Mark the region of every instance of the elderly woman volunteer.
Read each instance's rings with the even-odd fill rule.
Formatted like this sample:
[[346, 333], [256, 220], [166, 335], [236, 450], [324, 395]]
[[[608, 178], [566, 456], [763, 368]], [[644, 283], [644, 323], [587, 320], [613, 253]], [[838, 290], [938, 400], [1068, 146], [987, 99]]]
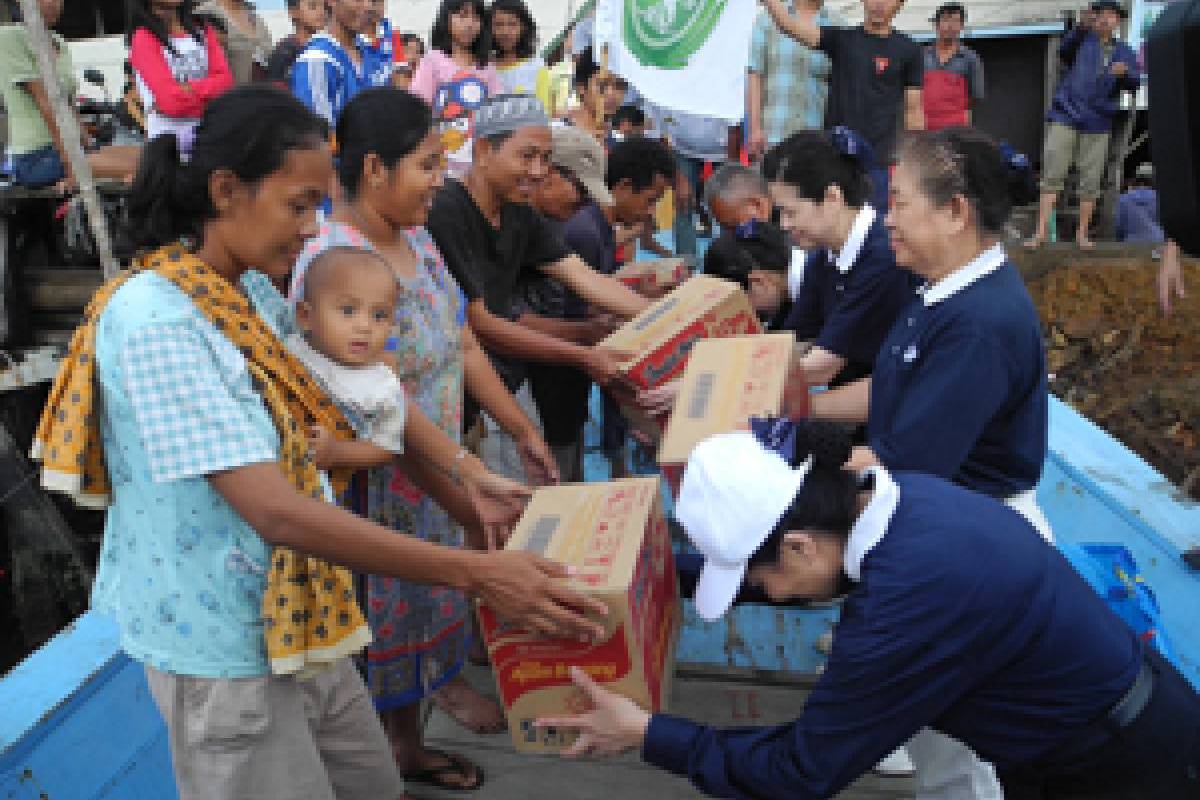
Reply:
[[868, 423], [868, 446], [854, 452], [853, 465], [881, 464], [892, 470], [917, 470], [933, 474], [1014, 505], [1049, 539], [1050, 530], [1033, 497], [1047, 449], [1047, 383], [1044, 351], [1038, 317], [1018, 271], [1008, 260], [999, 238], [1014, 201], [1026, 201], [1036, 193], [1023, 157], [1004, 153], [983, 134], [962, 128], [914, 136], [902, 145], [891, 185], [892, 207], [886, 219], [898, 263], [925, 279], [928, 286], [904, 308], [884, 342], [871, 377], [812, 397], [811, 417]]
[[579, 730], [580, 737], [566, 753], [607, 755], [638, 747], [648, 763], [684, 776], [713, 797], [803, 799], [832, 797], [918, 729], [928, 725], [958, 738], [999, 767], [1009, 800], [1131, 800], [1200, 797], [1200, 699], [1184, 678], [1117, 618], [1054, 548], [1047, 546], [1025, 519], [996, 501], [935, 476], [871, 467], [860, 477], [841, 468], [850, 447], [845, 433], [829, 423], [808, 422], [796, 431], [793, 466], [746, 431], [714, 437], [696, 447], [683, 478], [677, 515], [706, 562], [695, 597], [697, 611], [708, 620], [725, 614], [742, 584], [759, 586], [775, 599], [827, 600], [849, 588], [827, 668], [794, 723], [776, 727], [717, 730], [676, 717], [648, 714], [631, 701], [608, 692], [577, 669], [573, 676], [594, 707], [579, 716], [541, 720], [538, 724]]
[[[1046, 451], [1047, 395], [1045, 359], [1038, 318], [1018, 272], [1008, 261], [998, 238], [1015, 200], [1030, 200], [1035, 193], [1027, 163], [1004, 153], [983, 133], [954, 127], [934, 134], [916, 134], [902, 144], [890, 187], [891, 207], [886, 220], [897, 262], [926, 280], [926, 288], [903, 309], [882, 344], [871, 376], [811, 397], [811, 417], [867, 424], [867, 446], [856, 448], [851, 466], [881, 464], [889, 469], [927, 472], [1004, 501], [1023, 513], [1047, 539], [1052, 533], [1033, 496]], [[956, 741], [924, 730], [907, 747], [917, 770], [918, 796], [922, 800], [957, 797], [998, 798], [1001, 793], [992, 770]]]

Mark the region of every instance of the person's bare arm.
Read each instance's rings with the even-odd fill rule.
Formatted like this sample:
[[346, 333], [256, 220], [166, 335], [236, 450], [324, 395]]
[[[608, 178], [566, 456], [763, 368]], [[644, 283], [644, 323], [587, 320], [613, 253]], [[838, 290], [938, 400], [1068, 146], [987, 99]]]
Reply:
[[782, 0], [761, 0], [762, 5], [780, 30], [790, 37], [812, 48], [820, 47], [821, 37], [821, 30], [817, 22], [817, 9], [806, 5], [795, 13], [791, 12]]
[[905, 113], [905, 128], [909, 131], [920, 131], [925, 129], [925, 123], [922, 100], [921, 88], [906, 88], [904, 93]]
[[585, 618], [586, 613], [606, 615], [605, 605], [566, 588], [561, 581], [569, 575], [568, 569], [525, 552], [480, 553], [439, 546], [411, 536], [402, 536], [334, 505], [299, 494], [275, 463], [266, 462], [215, 473], [208, 478], [215, 491], [267, 542], [321, 558], [359, 572], [395, 577], [418, 583], [450, 586], [481, 597], [503, 617], [550, 635], [603, 635], [603, 627]]
[[557, 464], [537, 427], [521, 408], [493, 367], [492, 363], [467, 326], [463, 331], [465, 387], [479, 404], [516, 443], [528, 480], [537, 485], [557, 483], [559, 479]]
[[813, 346], [799, 359], [799, 365], [803, 372], [809, 386], [825, 386], [846, 366], [846, 359], [818, 346]]
[[41, 80], [32, 80], [22, 85], [32, 98], [40, 113], [51, 135], [54, 147], [60, 158], [64, 168], [66, 176], [65, 180], [68, 185], [73, 185], [75, 180], [65, 145], [47, 93], [44, 84]]
[[543, 268], [545, 274], [559, 281], [592, 305], [625, 319], [635, 316], [650, 305], [650, 301], [611, 276], [596, 272], [577, 256], [571, 255]]
[[757, 72], [749, 71], [747, 75], [746, 96], [746, 102], [749, 129], [746, 144], [746, 150], [752, 160], [756, 160], [762, 156], [766, 148], [766, 141], [762, 118], [762, 76]]
[[475, 335], [488, 350], [500, 354], [537, 362], [574, 366], [586, 372], [601, 385], [607, 385], [620, 375], [620, 359], [601, 347], [586, 347], [548, 335], [491, 313], [482, 300], [473, 300], [468, 307], [468, 321]]
[[605, 318], [596, 317], [580, 320], [571, 320], [546, 317], [534, 314], [524, 314], [516, 320], [521, 325], [557, 338], [566, 340], [584, 346], [592, 346], [607, 336], [614, 329]]
[[1181, 259], [1181, 252], [1177, 243], [1173, 240], [1168, 240], [1165, 244], [1162, 251], [1157, 282], [1160, 306], [1165, 316], [1170, 314], [1173, 299], [1182, 299], [1186, 297]]
[[360, 439], [346, 440], [338, 439], [325, 429], [320, 427], [314, 427], [309, 430], [308, 436], [310, 451], [318, 468], [323, 470], [343, 468], [350, 469], [368, 469], [389, 464], [397, 455], [369, 441]]
[[866, 423], [868, 415], [870, 395], [870, 378], [867, 377], [836, 389], [811, 394], [809, 398], [809, 414], [810, 418], [853, 423]]

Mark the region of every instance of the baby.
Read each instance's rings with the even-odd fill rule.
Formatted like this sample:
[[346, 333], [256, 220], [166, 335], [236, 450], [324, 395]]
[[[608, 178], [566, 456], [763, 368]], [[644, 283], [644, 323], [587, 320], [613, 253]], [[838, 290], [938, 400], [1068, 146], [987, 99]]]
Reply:
[[366, 249], [348, 246], [335, 246], [316, 255], [308, 265], [298, 296], [294, 297], [296, 323], [301, 333], [287, 336], [284, 343], [305, 365], [343, 411], [359, 437], [355, 440], [340, 440], [322, 428], [309, 430], [310, 447], [318, 468], [366, 468], [386, 464], [403, 451], [406, 398], [402, 383], [387, 362], [386, 344], [391, 331], [398, 289], [390, 267], [378, 254]]

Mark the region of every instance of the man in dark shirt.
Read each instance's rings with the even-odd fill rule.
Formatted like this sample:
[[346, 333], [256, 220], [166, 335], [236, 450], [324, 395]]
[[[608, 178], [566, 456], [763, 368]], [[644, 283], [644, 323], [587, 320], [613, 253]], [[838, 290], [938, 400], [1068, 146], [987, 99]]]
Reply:
[[528, 203], [548, 173], [552, 148], [550, 125], [540, 101], [530, 96], [503, 95], [487, 100], [475, 113], [474, 163], [463, 181], [449, 180], [436, 197], [426, 225], [468, 300], [468, 319], [475, 333], [498, 366], [511, 391], [522, 384], [525, 361], [569, 365], [581, 369], [603, 386], [619, 378], [622, 355], [594, 345], [595, 327], [584, 322], [546, 318], [530, 313], [514, 313], [514, 295], [519, 285], [544, 275], [554, 278], [595, 307], [622, 319], [637, 315], [649, 302], [610, 277], [595, 273], [584, 261], [570, 252], [545, 218]]
[[827, 129], [841, 124], [861, 134], [872, 146], [882, 165], [891, 163], [901, 112], [906, 130], [923, 130], [924, 122], [921, 96], [922, 76], [922, 54], [919, 46], [908, 37], [895, 31], [891, 24], [904, 0], [863, 0], [864, 24], [850, 28], [817, 26], [815, 9], [807, 8], [792, 14], [782, 0], [761, 0], [782, 31], [808, 46], [821, 49], [831, 57], [832, 71], [825, 123]]
[[759, 171], [739, 164], [725, 164], [705, 183], [705, 203], [721, 229], [721, 235], [708, 247], [703, 264], [703, 273], [735, 282], [748, 292], [753, 306], [769, 329], [784, 318], [790, 305], [788, 290], [788, 272], [792, 258], [792, 246], [788, 235], [770, 221], [772, 206], [766, 182]]

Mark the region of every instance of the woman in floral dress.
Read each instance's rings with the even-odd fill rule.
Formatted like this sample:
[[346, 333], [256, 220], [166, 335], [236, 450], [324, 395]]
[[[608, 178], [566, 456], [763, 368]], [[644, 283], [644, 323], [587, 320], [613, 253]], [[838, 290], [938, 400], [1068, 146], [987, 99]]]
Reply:
[[[428, 417], [453, 439], [461, 439], [464, 390], [469, 392], [519, 441], [528, 476], [537, 483], [556, 480], [554, 460], [536, 428], [518, 407], [466, 325], [466, 300], [423, 224], [444, 172], [444, 160], [429, 108], [419, 98], [399, 90], [384, 88], [365, 91], [346, 105], [338, 124], [340, 199], [319, 236], [308, 244], [297, 266], [294, 284], [315, 254], [332, 247], [347, 246], [374, 248], [391, 266], [401, 288], [390, 345], [405, 389]], [[438, 691], [441, 704], [461, 722], [483, 733], [504, 730], [502, 710], [471, 688], [461, 676], [470, 640], [469, 605], [462, 592], [373, 576], [368, 577], [367, 609], [374, 640], [368, 651], [368, 684], [406, 779], [454, 789], [478, 788], [483, 772], [460, 756], [426, 749], [421, 742], [420, 701]], [[453, 485], [451, 477], [406, 460], [369, 472], [365, 512], [371, 519], [396, 531], [451, 546], [463, 546], [465, 536], [458, 522], [474, 520], [470, 499]], [[443, 509], [419, 488], [410, 476], [438, 484], [460, 498]]]

